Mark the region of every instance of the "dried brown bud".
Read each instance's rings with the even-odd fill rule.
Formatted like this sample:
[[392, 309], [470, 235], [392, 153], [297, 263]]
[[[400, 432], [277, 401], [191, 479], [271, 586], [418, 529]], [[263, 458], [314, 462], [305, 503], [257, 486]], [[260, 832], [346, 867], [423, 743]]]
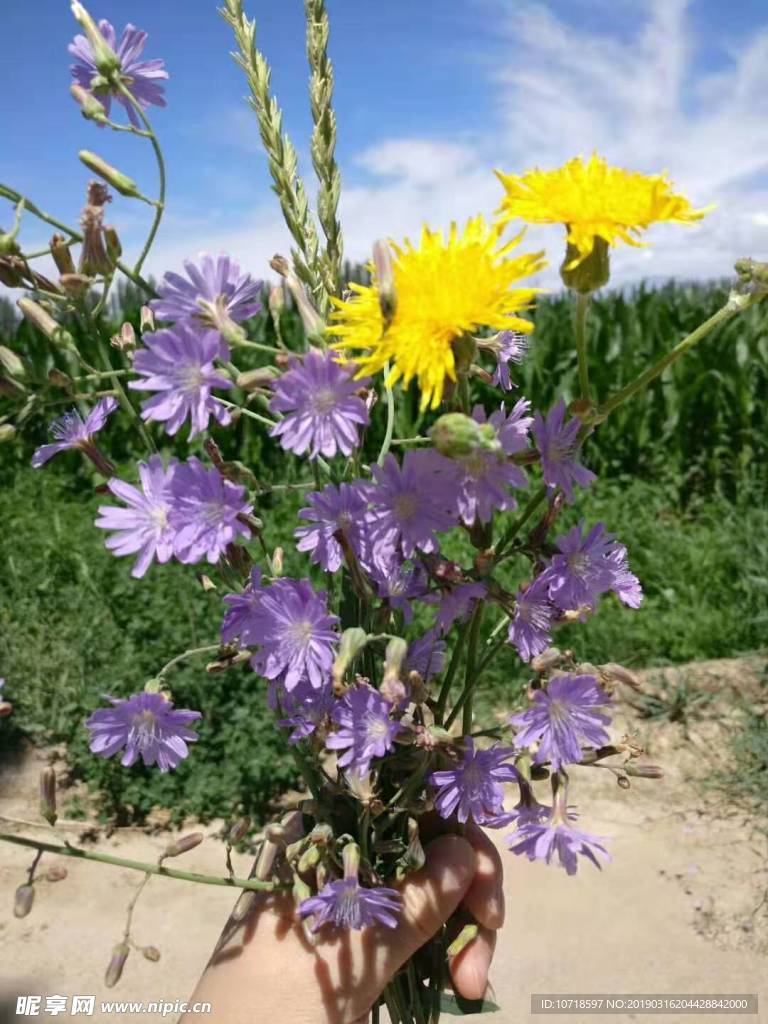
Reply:
[[610, 682], [614, 681], [626, 684], [635, 691], [640, 691], [642, 687], [640, 680], [635, 674], [626, 668], [616, 663], [608, 663], [601, 665], [598, 669], [599, 673], [603, 680]]
[[271, 822], [265, 826], [264, 832], [266, 839], [273, 843], [278, 844], [283, 843], [287, 834], [285, 826], [279, 822]]
[[105, 225], [103, 230], [104, 232], [104, 238], [108, 255], [113, 265], [115, 265], [122, 255], [122, 247], [117, 230], [113, 225]]
[[14, 900], [14, 916], [18, 918], [25, 918], [31, 911], [34, 900], [34, 887], [29, 884], [22, 884], [16, 890]]
[[193, 849], [202, 843], [205, 837], [202, 833], [197, 832], [183, 836], [171, 843], [162, 854], [161, 859], [179, 856]]
[[130, 951], [129, 945], [124, 942], [120, 942], [114, 947], [110, 961], [105, 974], [105, 984], [107, 988], [111, 988], [115, 986], [120, 979], [122, 972]]
[[112, 336], [110, 340], [111, 346], [123, 352], [130, 352], [136, 345], [136, 336], [135, 331], [131, 323], [125, 321], [120, 328], [120, 332]]
[[75, 272], [75, 268], [69, 244], [63, 235], [58, 234], [54, 234], [51, 239], [50, 244], [51, 256], [60, 274], [71, 274]]
[[234, 846], [241, 841], [251, 828], [251, 818], [246, 816], [234, 823], [230, 829], [227, 838], [227, 844]]
[[0, 718], [4, 718], [9, 717], [12, 712], [13, 706], [10, 702], [6, 701], [0, 701]]
[[264, 387], [269, 385], [278, 375], [277, 371], [274, 367], [268, 366], [247, 371], [238, 375], [235, 382], [238, 387], [246, 391]]
[[144, 958], [152, 962], [158, 962], [161, 958], [161, 953], [155, 946], [146, 946], [142, 948], [142, 954]]
[[69, 375], [55, 367], [48, 371], [48, 381], [55, 387], [61, 388], [70, 391], [73, 386], [73, 382]]
[[42, 770], [40, 774], [39, 784], [40, 788], [40, 814], [52, 827], [57, 820], [56, 799], [56, 775], [53, 768], [47, 767]]
[[656, 779], [660, 779], [664, 777], [664, 771], [662, 767], [654, 765], [644, 764], [637, 764], [630, 762], [623, 765], [623, 769], [627, 775], [640, 778]]
[[62, 865], [53, 865], [46, 870], [45, 878], [50, 882], [56, 882], [61, 881], [67, 878], [68, 874], [67, 868]]
[[242, 892], [233, 909], [231, 916], [232, 921], [236, 923], [242, 922], [248, 914], [252, 908], [256, 898], [256, 892], [247, 890]]
[[277, 853], [280, 845], [267, 839], [263, 843], [258, 858], [254, 874], [259, 881], [267, 881], [271, 875]]
[[544, 674], [559, 665], [562, 661], [563, 657], [562, 653], [558, 648], [550, 647], [532, 659], [531, 664], [532, 669], [538, 674]]
[[625, 790], [629, 790], [631, 786], [630, 780], [626, 776], [620, 775], [617, 778], [617, 783], [619, 787]]
[[66, 273], [61, 275], [60, 280], [61, 287], [68, 296], [75, 299], [80, 299], [86, 296], [90, 288], [93, 280], [88, 276], [84, 274], [72, 273]]

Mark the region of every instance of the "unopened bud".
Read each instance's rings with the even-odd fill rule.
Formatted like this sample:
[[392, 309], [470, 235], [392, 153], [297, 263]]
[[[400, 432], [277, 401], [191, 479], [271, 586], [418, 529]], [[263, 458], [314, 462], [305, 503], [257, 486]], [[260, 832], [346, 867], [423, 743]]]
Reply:
[[102, 103], [90, 92], [79, 85], [75, 84], [70, 86], [70, 93], [81, 109], [81, 112], [84, 118], [103, 124], [106, 119], [106, 110]]
[[91, 47], [93, 61], [100, 74], [108, 78], [121, 68], [120, 58], [111, 48], [88, 12], [78, 0], [73, 0], [71, 7], [73, 15], [81, 26]]
[[71, 274], [75, 272], [75, 267], [72, 256], [70, 246], [62, 235], [58, 234], [54, 234], [51, 239], [50, 244], [51, 256], [60, 274]]
[[29, 884], [22, 884], [15, 890], [13, 915], [18, 918], [25, 918], [31, 911], [34, 900], [34, 887]]
[[236, 923], [242, 922], [250, 912], [256, 899], [256, 891], [246, 891], [242, 892], [236, 903], [231, 915], [232, 921]]
[[259, 881], [265, 881], [269, 880], [279, 848], [278, 844], [267, 839], [263, 843], [258, 857], [254, 874]]
[[111, 225], [105, 225], [103, 229], [105, 243], [108, 256], [113, 265], [117, 263], [122, 254], [122, 246], [116, 228]]
[[142, 306], [140, 310], [140, 329], [143, 334], [146, 331], [154, 331], [155, 327], [154, 315], [151, 309], [147, 306]]
[[114, 948], [105, 975], [105, 985], [108, 989], [114, 987], [120, 979], [126, 962], [130, 952], [130, 947], [126, 942], [120, 942]]
[[357, 843], [353, 842], [346, 844], [342, 852], [342, 860], [345, 879], [358, 878], [360, 859], [360, 848]]
[[531, 666], [534, 672], [538, 674], [544, 674], [551, 670], [561, 663], [562, 659], [562, 653], [557, 647], [549, 647], [540, 654], [534, 657], [531, 662]]
[[272, 575], [278, 577], [282, 575], [284, 562], [284, 550], [280, 547], [276, 547], [273, 553], [271, 562], [272, 566]]
[[62, 865], [53, 865], [47, 869], [45, 876], [46, 880], [50, 882], [56, 882], [61, 881], [67, 878], [68, 874], [67, 868]]
[[337, 655], [332, 668], [332, 677], [334, 688], [338, 689], [342, 686], [344, 676], [348, 667], [367, 642], [368, 636], [365, 630], [360, 627], [350, 627], [342, 632]]
[[268, 306], [274, 320], [285, 307], [285, 297], [283, 287], [279, 285], [273, 285], [270, 290], [268, 300]]
[[52, 827], [57, 820], [56, 797], [56, 774], [52, 767], [47, 767], [42, 770], [40, 774], [40, 814]]
[[60, 281], [61, 287], [68, 296], [75, 299], [82, 299], [87, 295], [92, 283], [92, 278], [85, 274], [73, 273], [61, 274]]
[[588, 294], [602, 287], [609, 281], [610, 273], [609, 247], [607, 242], [599, 236], [595, 236], [592, 252], [584, 258], [580, 257], [579, 250], [571, 242], [567, 242], [566, 254], [560, 269], [561, 278], [566, 287], [582, 294]]
[[120, 332], [111, 337], [110, 342], [113, 347], [123, 352], [130, 352], [136, 345], [136, 336], [135, 331], [131, 323], [126, 322], [121, 325]]
[[435, 448], [443, 455], [449, 458], [467, 458], [480, 452], [501, 453], [501, 446], [491, 423], [480, 423], [462, 413], [448, 413], [441, 416], [429, 431], [429, 435]]
[[616, 681], [627, 685], [635, 691], [640, 691], [642, 687], [640, 680], [635, 674], [626, 668], [616, 663], [607, 663], [599, 666], [599, 673], [602, 678], [610, 682]]
[[0, 395], [12, 398], [17, 398], [25, 393], [26, 389], [20, 382], [4, 377], [0, 377]]
[[237, 387], [247, 391], [268, 386], [278, 375], [277, 370], [273, 367], [262, 367], [239, 374], [235, 382]]
[[383, 240], [377, 240], [373, 247], [373, 258], [376, 284], [380, 308], [385, 322], [388, 326], [394, 317], [397, 306], [397, 297], [395, 287], [393, 258], [390, 244]]
[[17, 305], [24, 317], [54, 343], [69, 348], [74, 348], [74, 343], [70, 334], [60, 326], [42, 306], [30, 299], [22, 298], [17, 301]]
[[193, 849], [202, 843], [204, 839], [204, 834], [197, 832], [181, 837], [170, 844], [163, 853], [161, 859], [179, 856]]
[[384, 683], [399, 679], [401, 674], [403, 664], [407, 656], [408, 650], [408, 644], [402, 637], [393, 637], [388, 643], [385, 652], [384, 672], [383, 681]]
[[119, 193], [130, 198], [139, 198], [140, 194], [136, 183], [126, 175], [108, 163], [96, 154], [86, 150], [81, 150], [78, 155], [83, 164], [113, 187]]
[[315, 867], [318, 863], [320, 859], [320, 850], [318, 846], [314, 844], [310, 844], [300, 857], [297, 866], [299, 872], [305, 872]]
[[215, 592], [217, 589], [216, 585], [205, 573], [198, 573], [197, 576], [199, 582], [204, 592]]
[[264, 832], [266, 839], [276, 844], [283, 843], [287, 834], [285, 826], [279, 822], [273, 822], [266, 825]]
[[0, 443], [3, 443], [12, 441], [16, 435], [16, 429], [11, 423], [5, 423], [0, 425]]
[[298, 875], [294, 875], [294, 880], [292, 890], [293, 899], [297, 906], [302, 902], [312, 896], [311, 890], [307, 883]]
[[142, 954], [147, 961], [155, 962], [159, 962], [161, 958], [161, 953], [155, 946], [146, 946], [142, 948]]
[[628, 776], [651, 779], [660, 779], [664, 777], [664, 770], [660, 766], [644, 764], [636, 764], [632, 762], [628, 762], [621, 767]]
[[324, 322], [312, 303], [303, 284], [298, 279], [286, 259], [278, 254], [270, 260], [270, 267], [283, 277], [295, 303], [308, 338], [323, 338], [325, 326]]
[[21, 287], [25, 281], [24, 263], [16, 257], [10, 256], [6, 257], [0, 256], [0, 282], [7, 287], [12, 288]]
[[477, 936], [479, 928], [477, 924], [468, 924], [463, 927], [461, 931], [454, 941], [448, 946], [446, 953], [449, 959], [455, 957], [473, 941]]
[[67, 390], [72, 390], [73, 382], [69, 375], [55, 367], [48, 371], [48, 380], [53, 386]]
[[247, 816], [233, 823], [228, 834], [227, 841], [229, 845], [233, 846], [241, 841], [251, 828], [251, 818]]

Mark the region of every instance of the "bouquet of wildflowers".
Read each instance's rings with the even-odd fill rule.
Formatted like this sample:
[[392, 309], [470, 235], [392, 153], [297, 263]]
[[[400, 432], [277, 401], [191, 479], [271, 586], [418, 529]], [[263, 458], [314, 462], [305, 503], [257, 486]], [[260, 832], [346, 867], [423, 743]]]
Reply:
[[[128, 24], [121, 36], [74, 1], [73, 12], [83, 31], [71, 42], [73, 95], [86, 119], [153, 146], [161, 182], [156, 199], [90, 150], [79, 155], [91, 173], [79, 230], [68, 227], [7, 185], [0, 192], [16, 208], [13, 227], [0, 237], [0, 281], [26, 293], [17, 303], [25, 318], [50, 341], [53, 356], [47, 381], [37, 389], [19, 353], [0, 348], [10, 409], [0, 425], [5, 441], [60, 387], [76, 405], [50, 425], [54, 440], [34, 452], [34, 467], [77, 449], [106, 480], [96, 525], [114, 556], [131, 558], [136, 580], [173, 559], [196, 568], [205, 586], [221, 593], [221, 629], [209, 646], [180, 653], [130, 697], [112, 697], [85, 722], [94, 755], [171, 770], [189, 755], [199, 711], [175, 708], [167, 674], [180, 660], [214, 654], [216, 669], [251, 671], [295, 755], [306, 788], [300, 837], [291, 841], [280, 824], [271, 824], [253, 879], [205, 877], [167, 868], [162, 862], [197, 845], [199, 835], [183, 838], [144, 871], [240, 887], [244, 897], [287, 884], [308, 937], [337, 930], [398, 926], [401, 882], [424, 865], [424, 836], [473, 828], [507, 829], [510, 854], [544, 861], [574, 874], [583, 858], [598, 866], [610, 855], [570, 802], [572, 766], [608, 765], [621, 785], [662, 774], [630, 738], [611, 738], [611, 704], [618, 687], [638, 685], [631, 672], [616, 664], [590, 665], [587, 652], [558, 649], [558, 627], [588, 619], [611, 592], [629, 609], [639, 609], [643, 594], [626, 549], [601, 521], [559, 528], [560, 511], [596, 480], [587, 463], [602, 422], [713, 329], [762, 297], [768, 277], [765, 266], [743, 259], [728, 304], [654, 365], [611, 395], [595, 395], [590, 385], [588, 309], [591, 294], [608, 282], [610, 247], [641, 244], [641, 232], [656, 221], [693, 222], [702, 217], [664, 176], [644, 176], [578, 156], [557, 170], [500, 174], [499, 208], [490, 222], [480, 216], [442, 230], [425, 226], [417, 240], [375, 242], [366, 283], [344, 281], [327, 12], [323, 0], [305, 0], [313, 130], [310, 153], [319, 184], [314, 215], [270, 85], [270, 71], [239, 0], [226, 0], [221, 13], [231, 27], [279, 202], [296, 248], [270, 262], [281, 283], [269, 289], [226, 255], [193, 257], [153, 286], [141, 273], [165, 207], [165, 166], [147, 110], [164, 104], [164, 61], [142, 59], [147, 34]], [[546, 265], [509, 226], [528, 222], [564, 225], [563, 283], [572, 291], [580, 392], [542, 411], [516, 390], [515, 371], [532, 340], [533, 276]], [[397, 974], [381, 997], [393, 1021], [437, 1022], [449, 977], [448, 962], [478, 937], [476, 922], [450, 922]], [[473, 705], [486, 671], [505, 644], [531, 669], [525, 706], [502, 723], [477, 721]], [[208, 432], [250, 417], [283, 452], [294, 483], [258, 480], [253, 467], [225, 460]], [[259, 516], [261, 495], [278, 490], [301, 490], [304, 500], [292, 533], [305, 566], [299, 579], [283, 575], [283, 550], [268, 550]], [[128, 260], [104, 212], [114, 193], [155, 210], [149, 237], [136, 260]], [[126, 416], [147, 452], [129, 479], [120, 479], [97, 437], [111, 416]], [[145, 294], [140, 339], [128, 323], [108, 344], [103, 316], [112, 285], [124, 276]], [[44, 253], [24, 252], [22, 226], [30, 215], [57, 229]], [[275, 327], [275, 346], [252, 340], [244, 326], [266, 303]], [[89, 364], [65, 325], [74, 317], [97, 343], [102, 365]], [[303, 325], [301, 343], [289, 344], [279, 330], [284, 303], [293, 304]], [[187, 430], [189, 454], [183, 462], [162, 455], [163, 436]], [[129, 925], [109, 967], [108, 984], [115, 984], [131, 946]], [[43, 815], [55, 823], [55, 783], [48, 772], [43, 779]], [[97, 855], [6, 834], [2, 839], [76, 856]], [[52, 281], [33, 266], [38, 256], [51, 256], [58, 272]], [[34, 873], [16, 901], [21, 914], [31, 907]], [[233, 826], [230, 845], [249, 832], [244, 821]], [[259, 356], [257, 368], [237, 366], [244, 354]]]

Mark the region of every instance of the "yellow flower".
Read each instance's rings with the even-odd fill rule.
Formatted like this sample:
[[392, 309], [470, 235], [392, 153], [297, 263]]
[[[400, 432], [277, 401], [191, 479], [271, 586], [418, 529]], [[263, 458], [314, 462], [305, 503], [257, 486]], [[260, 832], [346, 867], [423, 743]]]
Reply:
[[615, 246], [619, 240], [634, 246], [644, 245], [635, 236], [655, 222], [670, 221], [689, 223], [701, 219], [712, 207], [695, 211], [685, 197], [672, 191], [672, 185], [666, 174], [649, 176], [611, 166], [594, 153], [586, 164], [579, 155], [555, 171], [530, 170], [522, 175], [509, 175], [496, 172], [507, 192], [499, 210], [501, 225], [517, 217], [532, 224], [563, 223], [567, 230], [567, 239], [577, 254], [565, 266], [566, 271], [574, 268], [592, 253], [596, 236]]
[[534, 325], [515, 314], [530, 307], [537, 288], [513, 288], [514, 282], [543, 268], [543, 252], [509, 258], [509, 253], [519, 242], [522, 235], [505, 244], [500, 243], [501, 226], [489, 227], [481, 216], [470, 219], [461, 235], [453, 223], [446, 241], [441, 232], [424, 227], [418, 247], [406, 239], [402, 246], [390, 241], [393, 253], [394, 311], [387, 328], [382, 312], [375, 271], [371, 287], [350, 283], [352, 295], [347, 301], [332, 299], [334, 307], [328, 332], [337, 338], [333, 348], [363, 350], [355, 359], [360, 369], [357, 376], [378, 372], [389, 362], [390, 370], [384, 384], [389, 387], [402, 378], [405, 387], [416, 376], [421, 393], [421, 409], [436, 408], [442, 399], [446, 378], [456, 381], [456, 365], [453, 343], [468, 333], [485, 326], [494, 330], [512, 329], [529, 333]]

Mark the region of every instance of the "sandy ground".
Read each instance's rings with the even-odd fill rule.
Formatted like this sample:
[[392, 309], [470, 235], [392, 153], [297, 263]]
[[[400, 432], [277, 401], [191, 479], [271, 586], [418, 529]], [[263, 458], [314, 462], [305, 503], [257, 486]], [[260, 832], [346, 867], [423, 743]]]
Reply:
[[[591, 769], [573, 770], [573, 801], [582, 808], [585, 830], [607, 837], [614, 860], [600, 873], [587, 863], [573, 879], [560, 870], [522, 861], [504, 851], [508, 920], [498, 944], [492, 982], [502, 1011], [473, 1018], [499, 1024], [551, 1020], [580, 1024], [634, 1020], [662, 1024], [768, 1020], [768, 865], [765, 824], [710, 790], [702, 791], [697, 782], [723, 754], [725, 738], [738, 724], [726, 701], [717, 699], [690, 728], [687, 740], [680, 724], [642, 722], [628, 708], [616, 717], [616, 729], [631, 728], [648, 750], [648, 760], [665, 765], [664, 781], [634, 780], [630, 791], [618, 789], [610, 772]], [[33, 913], [21, 920], [10, 915], [14, 892], [31, 861], [31, 851], [2, 843], [0, 853], [0, 943], [0, 1022], [27, 1019], [14, 1013], [18, 993], [96, 996], [95, 1022], [175, 1020], [175, 1014], [99, 1013], [100, 999], [176, 1001], [188, 998], [234, 901], [231, 891], [165, 879], [153, 879], [135, 913], [134, 937], [163, 951], [159, 964], [132, 953], [118, 988], [107, 990], [102, 981], [112, 946], [121, 936], [124, 909], [138, 881], [136, 872], [46, 855], [42, 865], [66, 864], [67, 879], [39, 884]], [[530, 994], [694, 994], [758, 993], [762, 1004], [759, 1016], [680, 1014], [532, 1016]], [[38, 774], [44, 755], [30, 751], [22, 760], [5, 766], [0, 777], [0, 815], [27, 820], [36, 818]], [[687, 672], [697, 686], [715, 693], [746, 692], [765, 705], [768, 695], [759, 677], [765, 660], [704, 663]], [[98, 840], [95, 848], [145, 860], [154, 859], [171, 836], [123, 830]], [[224, 853], [215, 824], [202, 828], [211, 838], [184, 858], [185, 869], [221, 874]], [[251, 860], [241, 855], [235, 870], [247, 874]], [[17, 828], [16, 832], [48, 838], [43, 831]], [[50, 1019], [43, 1000], [39, 1017]], [[55, 1019], [87, 1019], [66, 1013]], [[503, 834], [493, 836], [503, 849]]]

